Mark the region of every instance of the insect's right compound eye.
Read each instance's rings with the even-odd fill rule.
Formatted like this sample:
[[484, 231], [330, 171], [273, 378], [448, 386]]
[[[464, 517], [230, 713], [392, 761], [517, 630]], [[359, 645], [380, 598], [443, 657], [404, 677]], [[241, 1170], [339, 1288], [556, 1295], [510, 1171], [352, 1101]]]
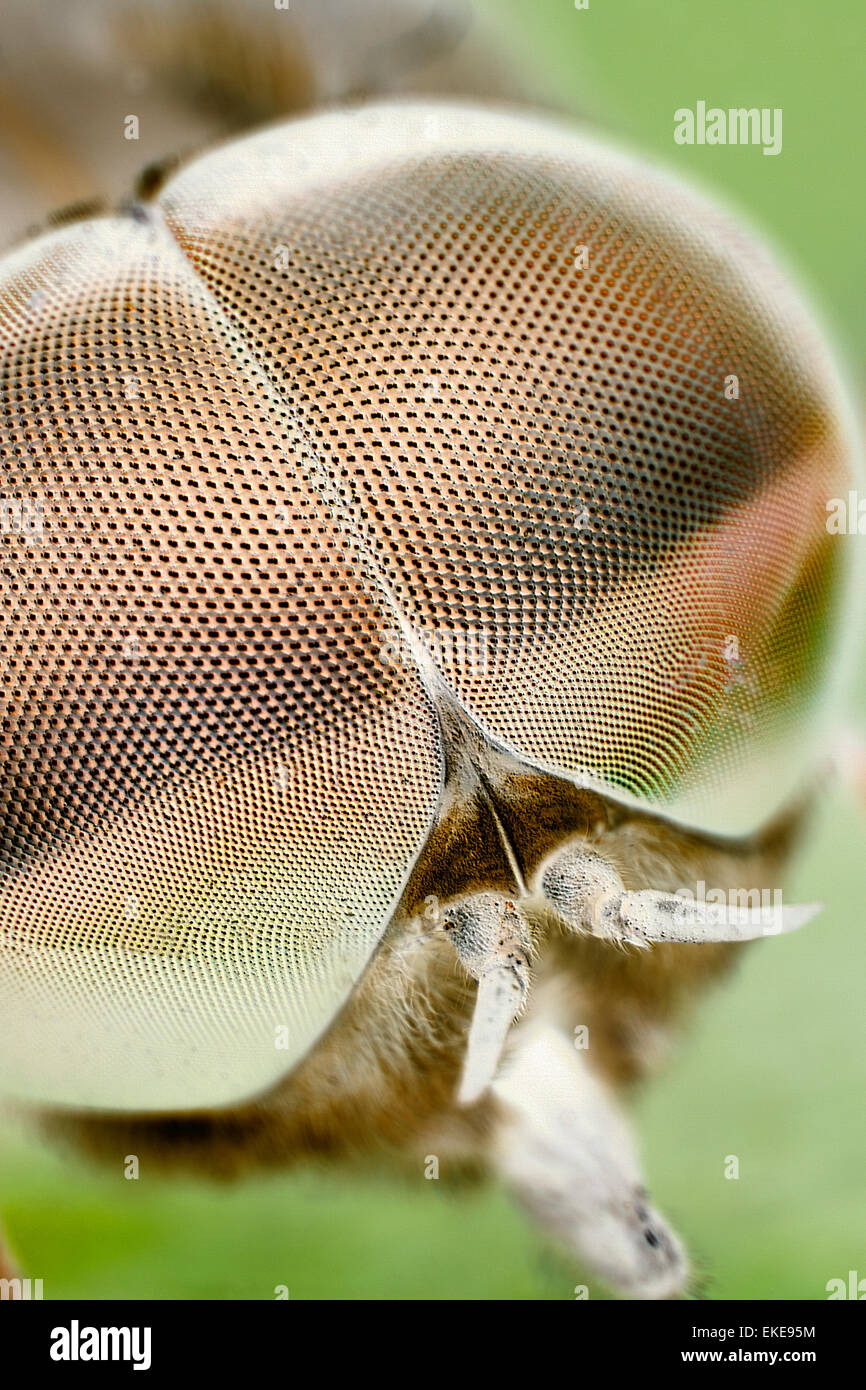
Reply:
[[393, 623], [380, 595], [357, 569], [352, 542], [312, 475], [310, 446], [296, 418], [163, 230], [115, 219], [68, 228], [26, 248], [8, 263], [1, 283], [4, 501], [3, 566], [3, 871], [0, 898], [0, 1081], [19, 1096], [68, 1104], [179, 1110], [224, 1103], [264, 1090], [297, 1062], [344, 1001], [385, 929], [435, 810], [442, 765], [435, 719], [416, 670], [385, 657]]
[[816, 330], [773, 264], [711, 207], [640, 164], [549, 122], [437, 105], [374, 108], [280, 126], [201, 158], [173, 177], [142, 216], [73, 225], [22, 250], [2, 268], [4, 727], [0, 1004], [12, 1027], [1, 1078], [42, 1099], [165, 1108], [227, 1103], [270, 1084], [304, 1054], [336, 1014], [383, 934], [436, 813], [444, 769], [431, 693], [440, 682], [484, 736], [538, 768], [691, 824], [731, 833], [755, 828], [796, 787], [816, 748], [837, 646], [843, 550], [825, 526], [827, 499], [847, 491], [852, 450], [841, 394]]

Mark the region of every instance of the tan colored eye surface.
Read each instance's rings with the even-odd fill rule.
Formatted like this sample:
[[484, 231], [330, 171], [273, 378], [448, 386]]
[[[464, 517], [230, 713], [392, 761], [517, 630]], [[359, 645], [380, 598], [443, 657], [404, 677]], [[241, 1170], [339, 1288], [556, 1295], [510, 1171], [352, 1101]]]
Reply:
[[46, 237], [9, 261], [1, 286], [4, 498], [11, 498], [3, 544], [3, 877], [0, 898], [0, 1014], [3, 1020], [2, 1083], [17, 1094], [62, 1102], [143, 1109], [216, 1105], [261, 1090], [303, 1054], [346, 997], [383, 931], [433, 814], [441, 776], [433, 713], [414, 672], [382, 657], [388, 633], [379, 598], [359, 573], [350, 534], [336, 526], [304, 472], [310, 459], [296, 423], [163, 230], [112, 219]]
[[431, 663], [485, 733], [534, 764], [694, 824], [732, 832], [757, 826], [797, 786], [820, 738], [840, 590], [839, 550], [824, 528], [826, 498], [845, 493], [850, 462], [837, 387], [811, 326], [768, 261], [680, 187], [551, 124], [443, 107], [392, 107], [283, 125], [199, 160], [172, 179], [151, 212], [76, 226], [43, 239], [6, 262], [0, 293], [3, 409], [3, 782], [0, 1008], [6, 1030], [0, 1084], [41, 1099], [139, 1110], [225, 1104], [266, 1087], [290, 1068], [332, 1021], [385, 930], [437, 811], [443, 748], [419, 671]]
[[554, 124], [474, 111], [412, 108], [324, 118], [260, 135], [195, 163], [164, 190], [161, 205], [177, 239], [268, 373], [348, 481], [359, 519], [404, 611], [464, 705], [497, 740], [546, 767], [658, 807], [689, 824], [732, 834], [753, 829], [792, 793], [815, 752], [834, 643], [842, 550], [826, 529], [826, 499], [845, 494], [852, 454], [838, 388], [814, 327], [772, 262], [711, 206], [645, 167]]

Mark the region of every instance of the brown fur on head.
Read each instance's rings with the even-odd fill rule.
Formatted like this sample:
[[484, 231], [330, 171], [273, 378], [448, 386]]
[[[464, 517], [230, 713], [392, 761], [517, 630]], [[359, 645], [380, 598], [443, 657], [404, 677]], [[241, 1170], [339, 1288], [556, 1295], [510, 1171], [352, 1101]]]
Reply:
[[[357, 1159], [375, 1152], [401, 1161], [426, 1153], [434, 1142], [472, 1167], [484, 1165], [500, 1104], [492, 1094], [467, 1110], [454, 1101], [476, 992], [443, 936], [425, 917], [425, 903], [434, 895], [441, 904], [484, 886], [511, 889], [510, 871], [484, 799], [474, 797], [446, 807], [404, 894], [402, 909], [339, 1017], [297, 1068], [270, 1092], [229, 1110], [173, 1116], [110, 1116], [57, 1112], [41, 1117], [47, 1131], [112, 1164], [131, 1151], [167, 1167], [228, 1178], [259, 1168], [281, 1168], [304, 1159]], [[657, 1062], [689, 1003], [705, 986], [728, 970], [741, 946], [726, 944], [657, 944], [648, 953], [624, 949], [588, 935], [564, 935], [553, 914], [536, 913], [533, 983], [524, 1027], [542, 1015], [571, 1033], [576, 1024], [587, 1024], [593, 1037], [591, 1064], [605, 1081], [618, 1086], [636, 1080]], [[616, 806], [605, 799], [551, 778], [517, 773], [501, 778], [495, 800], [498, 817], [528, 874], [562, 841], [582, 837], [618, 870], [626, 888], [654, 887], [671, 891], [699, 880], [725, 890], [747, 883], [758, 888], [775, 887], [805, 817], [800, 807], [748, 842], [716, 840]]]

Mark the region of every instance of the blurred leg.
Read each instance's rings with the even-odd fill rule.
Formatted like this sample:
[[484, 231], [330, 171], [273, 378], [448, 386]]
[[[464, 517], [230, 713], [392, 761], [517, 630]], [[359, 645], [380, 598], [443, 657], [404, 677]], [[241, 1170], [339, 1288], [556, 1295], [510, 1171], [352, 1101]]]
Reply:
[[629, 1128], [606, 1090], [591, 1071], [585, 1059], [560, 1032], [547, 1026], [528, 1030], [492, 1088], [506, 1108], [496, 1148], [499, 1171], [521, 1204], [561, 1243], [575, 1252], [608, 1286], [636, 1299], [666, 1299], [681, 1294], [689, 1272], [681, 1243], [649, 1202]]

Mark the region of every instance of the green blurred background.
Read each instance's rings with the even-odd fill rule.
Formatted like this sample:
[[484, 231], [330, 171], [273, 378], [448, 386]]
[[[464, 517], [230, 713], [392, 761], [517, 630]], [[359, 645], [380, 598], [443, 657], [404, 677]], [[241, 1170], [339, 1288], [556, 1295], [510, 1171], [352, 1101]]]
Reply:
[[[687, 1241], [712, 1298], [826, 1298], [826, 1282], [853, 1269], [866, 1278], [866, 966], [864, 828], [851, 801], [841, 791], [829, 798], [789, 891], [792, 898], [825, 900], [828, 909], [806, 932], [753, 948], [734, 979], [705, 1003], [675, 1061], [638, 1103], [636, 1116], [654, 1197]], [[575, 11], [572, 0], [483, 0], [498, 29], [539, 66], [551, 88], [583, 118], [721, 193], [768, 231], [811, 289], [844, 352], [858, 398], [862, 402], [866, 336], [860, 301], [864, 278], [862, 12], [860, 4], [803, 0], [663, 0], [590, 0], [589, 11]], [[443, 1183], [307, 1173], [219, 1190], [197, 1185], [96, 1176], [71, 1159], [21, 1141], [0, 1152], [0, 1190], [8, 1233], [31, 1274], [44, 1278], [46, 1297], [271, 1298], [276, 1285], [287, 1285], [293, 1298], [569, 1299], [576, 1282], [589, 1282], [592, 1299], [605, 1292], [543, 1243], [497, 1190], [448, 1191]], [[754, 148], [676, 147], [672, 141], [673, 111], [703, 98], [709, 105], [784, 108], [784, 152], [770, 159]], [[734, 1153], [741, 1163], [738, 1181], [724, 1179], [725, 1158]], [[855, 703], [866, 714], [866, 671], [861, 664]]]

